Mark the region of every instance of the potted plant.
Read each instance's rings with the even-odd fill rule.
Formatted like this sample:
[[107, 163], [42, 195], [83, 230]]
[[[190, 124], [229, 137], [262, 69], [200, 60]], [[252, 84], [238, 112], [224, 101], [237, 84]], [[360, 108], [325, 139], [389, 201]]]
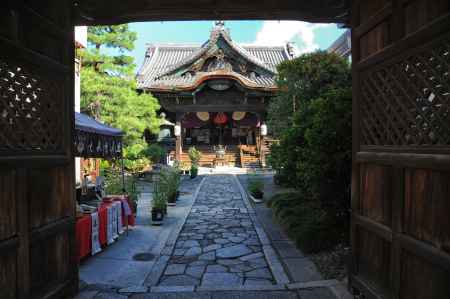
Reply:
[[264, 194], [263, 190], [264, 186], [264, 184], [262, 180], [256, 177], [255, 177], [248, 179], [248, 190], [250, 194], [251, 199], [255, 202], [262, 202]]
[[201, 152], [194, 147], [191, 147], [188, 152], [189, 157], [191, 162], [190, 177], [191, 179], [195, 178], [198, 174], [198, 167], [201, 156]]
[[159, 184], [160, 183], [156, 183], [154, 189], [152, 204], [151, 216], [152, 218], [152, 225], [160, 225], [162, 224], [164, 219], [164, 215], [167, 214], [166, 207], [166, 199], [167, 201], [166, 195], [164, 191]]
[[196, 165], [192, 165], [190, 171], [190, 178], [193, 179], [196, 177], [197, 177], [198, 173], [198, 166]]
[[166, 168], [161, 171], [160, 180], [161, 184], [161, 188], [163, 189], [166, 194], [167, 198], [167, 204], [170, 206], [175, 206], [178, 195], [178, 190], [180, 182], [180, 174], [178, 168]]

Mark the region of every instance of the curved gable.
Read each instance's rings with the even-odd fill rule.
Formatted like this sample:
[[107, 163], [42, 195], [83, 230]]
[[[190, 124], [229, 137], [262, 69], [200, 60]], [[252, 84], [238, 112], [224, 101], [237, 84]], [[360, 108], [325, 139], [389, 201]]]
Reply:
[[201, 46], [162, 46], [149, 48], [143, 65], [137, 75], [138, 83], [138, 88], [152, 91], [157, 90], [187, 90], [192, 89], [201, 82], [214, 75], [227, 76], [243, 82], [243, 85], [249, 88], [276, 88], [274, 80], [276, 73], [276, 66], [283, 61], [289, 59], [284, 47], [242, 46], [232, 41], [229, 33], [223, 26], [219, 25], [214, 28], [208, 41]]

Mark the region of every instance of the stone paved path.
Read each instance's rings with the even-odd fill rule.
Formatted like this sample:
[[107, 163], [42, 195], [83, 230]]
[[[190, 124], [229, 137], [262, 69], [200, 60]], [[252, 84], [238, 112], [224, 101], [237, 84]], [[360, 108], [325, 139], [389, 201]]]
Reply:
[[159, 286], [212, 286], [271, 285], [275, 282], [266, 260], [257, 234], [235, 180], [231, 175], [212, 175], [207, 176], [183, 228], [177, 240], [167, 266], [159, 282]]

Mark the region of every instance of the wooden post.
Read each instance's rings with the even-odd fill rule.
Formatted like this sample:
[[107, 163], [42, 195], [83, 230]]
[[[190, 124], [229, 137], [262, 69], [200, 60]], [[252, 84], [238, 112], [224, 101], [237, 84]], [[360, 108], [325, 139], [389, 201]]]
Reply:
[[265, 136], [264, 136], [260, 134], [260, 159], [261, 165], [262, 167], [266, 167], [265, 154], [264, 146], [264, 142]]

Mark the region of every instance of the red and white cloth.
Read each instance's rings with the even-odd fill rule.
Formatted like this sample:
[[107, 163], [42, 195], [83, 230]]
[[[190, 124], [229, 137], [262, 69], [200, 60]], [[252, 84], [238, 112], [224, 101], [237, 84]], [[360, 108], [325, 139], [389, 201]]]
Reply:
[[114, 206], [112, 205], [107, 207], [107, 244], [109, 245], [113, 243], [114, 243], [114, 230], [115, 220], [113, 220], [117, 217], [114, 217]]
[[101, 248], [99, 236], [99, 217], [98, 213], [92, 213], [91, 216], [91, 235], [92, 233], [91, 242], [91, 255], [94, 255], [100, 252], [101, 252]]
[[[94, 254], [103, 247], [114, 242], [114, 238], [112, 237], [113, 229], [112, 222], [114, 218], [116, 219], [116, 231], [123, 231], [124, 227], [128, 220], [128, 225], [134, 226], [135, 222], [134, 214], [133, 216], [127, 197], [123, 198], [116, 198], [117, 204], [118, 217], [114, 217], [113, 216], [113, 202], [105, 202], [99, 207], [98, 212], [78, 218], [76, 224], [76, 242], [77, 246], [78, 260]], [[97, 248], [97, 243], [96, 238], [100, 244], [100, 248]], [[95, 224], [95, 220], [97, 220], [97, 225]], [[97, 230], [99, 234], [95, 234]]]

